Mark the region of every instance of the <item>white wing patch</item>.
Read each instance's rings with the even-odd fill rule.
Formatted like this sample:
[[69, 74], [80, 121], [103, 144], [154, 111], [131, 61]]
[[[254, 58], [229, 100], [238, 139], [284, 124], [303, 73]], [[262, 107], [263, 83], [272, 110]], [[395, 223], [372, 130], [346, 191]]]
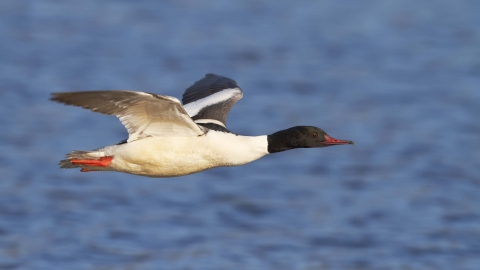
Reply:
[[166, 106], [158, 106], [158, 104], [148, 103], [141, 107], [126, 109], [130, 114], [119, 116], [120, 120], [127, 128], [129, 135], [128, 142], [149, 136], [156, 137], [183, 137], [198, 136], [203, 134], [203, 130], [198, 127], [186, 113], [178, 99], [168, 96], [161, 96], [171, 103]]
[[240, 88], [229, 88], [216, 93], [185, 105], [183, 107], [190, 117], [193, 117], [199, 113], [202, 109], [211, 105], [221, 103], [229, 100], [234, 98], [238, 99], [242, 98], [243, 94]]

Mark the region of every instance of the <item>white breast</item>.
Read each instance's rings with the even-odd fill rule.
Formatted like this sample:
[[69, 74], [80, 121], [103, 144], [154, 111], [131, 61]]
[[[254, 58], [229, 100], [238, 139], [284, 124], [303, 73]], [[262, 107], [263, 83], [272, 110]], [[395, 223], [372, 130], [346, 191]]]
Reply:
[[215, 167], [224, 166], [236, 166], [251, 162], [267, 154], [267, 136], [258, 136], [254, 137], [242, 136], [210, 130], [206, 135], [195, 137], [151, 137], [139, 140], [117, 146], [112, 152], [114, 158], [111, 165], [112, 169], [129, 173], [155, 177], [169, 177], [189, 174]]

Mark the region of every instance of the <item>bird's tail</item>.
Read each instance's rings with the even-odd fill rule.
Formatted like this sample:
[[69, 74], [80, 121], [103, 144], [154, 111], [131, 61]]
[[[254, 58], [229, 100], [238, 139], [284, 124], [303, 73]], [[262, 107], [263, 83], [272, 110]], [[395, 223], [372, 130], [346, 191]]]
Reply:
[[91, 151], [76, 151], [76, 150], [66, 155], [66, 159], [62, 160], [58, 163], [60, 168], [82, 168], [82, 172], [105, 170], [109, 166], [113, 159], [113, 156], [106, 156], [105, 152], [97, 150]]

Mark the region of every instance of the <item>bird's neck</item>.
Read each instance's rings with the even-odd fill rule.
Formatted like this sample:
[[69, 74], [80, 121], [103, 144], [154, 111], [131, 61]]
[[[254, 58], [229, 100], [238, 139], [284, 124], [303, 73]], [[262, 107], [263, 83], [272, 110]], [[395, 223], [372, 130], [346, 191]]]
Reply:
[[267, 139], [265, 135], [259, 136], [245, 136], [237, 135], [220, 131], [211, 130], [206, 133], [206, 141], [209, 151], [213, 153], [215, 159], [221, 160], [223, 166], [241, 165], [255, 160], [262, 157], [268, 153], [267, 148]]
[[301, 141], [297, 139], [294, 135], [295, 130], [291, 129], [287, 129], [276, 132], [270, 135], [267, 135], [268, 147], [268, 152], [271, 153], [275, 153], [293, 149], [295, 148], [299, 148], [303, 147]]

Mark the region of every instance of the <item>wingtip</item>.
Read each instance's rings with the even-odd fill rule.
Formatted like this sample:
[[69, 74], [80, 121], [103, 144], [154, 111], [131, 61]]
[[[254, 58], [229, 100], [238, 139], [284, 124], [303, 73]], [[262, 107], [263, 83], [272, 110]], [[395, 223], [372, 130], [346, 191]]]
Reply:
[[59, 92], [52, 92], [54, 93], [50, 93], [50, 97], [49, 100], [58, 102], [62, 102], [61, 99], [62, 94], [66, 94], [65, 93]]
[[49, 101], [50, 100], [55, 101], [56, 95], [58, 93], [50, 93]]
[[57, 95], [55, 94], [57, 93], [51, 93], [49, 100], [52, 101], [56, 102], [60, 102], [60, 101]]

